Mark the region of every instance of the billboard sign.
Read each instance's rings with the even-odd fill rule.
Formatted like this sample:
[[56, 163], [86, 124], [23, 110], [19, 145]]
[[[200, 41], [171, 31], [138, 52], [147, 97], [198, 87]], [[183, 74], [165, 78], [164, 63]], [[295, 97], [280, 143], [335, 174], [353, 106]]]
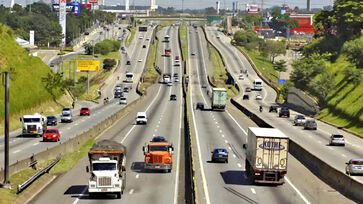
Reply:
[[278, 79], [278, 84], [285, 84], [286, 82], [286, 80], [284, 79]]
[[98, 0], [89, 0], [88, 3], [93, 3], [97, 4], [98, 2]]
[[81, 8], [85, 8], [91, 10], [92, 6], [92, 4], [81, 4], [81, 6], [80, 4]]
[[252, 5], [247, 5], [247, 10], [248, 14], [258, 14], [259, 13], [259, 9], [257, 4], [250, 4]]
[[99, 59], [91, 58], [89, 59], [78, 59], [77, 62], [77, 71], [80, 72], [99, 72], [100, 70], [100, 61]]
[[[78, 2], [70, 2], [72, 3], [67, 3], [66, 6], [66, 11], [67, 13], [80, 14], [81, 6]], [[59, 12], [60, 9], [59, 4], [52, 4], [52, 11], [55, 12]]]

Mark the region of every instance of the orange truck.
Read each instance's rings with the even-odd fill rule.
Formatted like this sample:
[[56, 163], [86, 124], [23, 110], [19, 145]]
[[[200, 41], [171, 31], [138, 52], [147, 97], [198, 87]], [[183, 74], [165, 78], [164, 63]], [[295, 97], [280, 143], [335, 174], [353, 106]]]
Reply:
[[145, 157], [145, 164], [144, 169], [149, 170], [158, 170], [162, 171], [171, 172], [172, 168], [173, 159], [172, 157], [174, 149], [172, 144], [170, 144], [162, 137], [154, 137], [152, 141], [150, 141], [147, 145], [143, 146], [143, 150]]

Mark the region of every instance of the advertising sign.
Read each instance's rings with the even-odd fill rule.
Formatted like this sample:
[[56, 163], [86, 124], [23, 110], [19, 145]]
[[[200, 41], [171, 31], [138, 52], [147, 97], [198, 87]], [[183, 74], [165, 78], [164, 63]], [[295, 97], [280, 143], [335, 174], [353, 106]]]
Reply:
[[278, 79], [278, 84], [285, 84], [286, 82], [286, 80], [284, 79]]
[[65, 46], [66, 44], [66, 0], [60, 0], [59, 15], [59, 22], [62, 28], [62, 36], [63, 34], [62, 41], [62, 45]]
[[30, 45], [34, 45], [34, 30], [30, 30], [30, 34], [29, 41]]
[[81, 59], [77, 60], [77, 71], [80, 72], [99, 72], [100, 70], [100, 60], [98, 59]]
[[[78, 2], [70, 2], [72, 3], [67, 3], [66, 6], [66, 11], [67, 13], [80, 14], [81, 6]], [[55, 12], [59, 12], [59, 4], [52, 4], [52, 11]]]
[[247, 12], [250, 14], [258, 14], [259, 12], [259, 10], [258, 5], [254, 4], [250, 4], [252, 5], [247, 5]]
[[88, 3], [93, 3], [97, 4], [98, 2], [98, 0], [89, 0]]
[[91, 10], [92, 6], [92, 4], [81, 4], [81, 8], [85, 8]]

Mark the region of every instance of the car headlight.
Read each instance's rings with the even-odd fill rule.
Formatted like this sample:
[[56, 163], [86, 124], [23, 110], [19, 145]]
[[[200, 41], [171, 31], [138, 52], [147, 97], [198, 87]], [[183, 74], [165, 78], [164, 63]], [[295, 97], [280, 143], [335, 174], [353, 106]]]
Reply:
[[51, 137], [56, 137], [58, 135], [54, 135]]

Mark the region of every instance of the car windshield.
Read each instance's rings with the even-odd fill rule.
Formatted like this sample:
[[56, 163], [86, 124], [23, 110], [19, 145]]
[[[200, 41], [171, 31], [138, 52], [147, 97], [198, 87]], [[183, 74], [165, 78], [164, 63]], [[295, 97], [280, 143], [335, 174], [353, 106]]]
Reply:
[[343, 138], [345, 136], [341, 135], [333, 135], [334, 138]]
[[297, 115], [296, 118], [299, 119], [304, 119], [306, 118], [302, 115]]
[[116, 170], [116, 164], [114, 163], [94, 163], [93, 166], [93, 170], [96, 171], [103, 171], [107, 170], [111, 171], [112, 170]]
[[64, 108], [63, 111], [70, 111], [70, 108]]
[[65, 117], [69, 117], [71, 115], [69, 114], [64, 114], [61, 116]]
[[145, 118], [145, 116], [138, 116], [138, 118]]
[[352, 164], [357, 165], [363, 165], [363, 161], [352, 161]]
[[216, 148], [215, 153], [225, 153], [227, 151], [223, 149], [217, 149]]
[[161, 146], [149, 146], [149, 151], [168, 151], [168, 146], [163, 145]]
[[26, 123], [29, 123], [40, 122], [40, 118], [25, 118], [22, 120]]
[[45, 134], [46, 133], [57, 133], [57, 131], [55, 130], [46, 130]]
[[47, 120], [52, 120], [56, 119], [55, 116], [49, 116], [48, 115]]
[[80, 110], [90, 110], [87, 108], [83, 108]]

